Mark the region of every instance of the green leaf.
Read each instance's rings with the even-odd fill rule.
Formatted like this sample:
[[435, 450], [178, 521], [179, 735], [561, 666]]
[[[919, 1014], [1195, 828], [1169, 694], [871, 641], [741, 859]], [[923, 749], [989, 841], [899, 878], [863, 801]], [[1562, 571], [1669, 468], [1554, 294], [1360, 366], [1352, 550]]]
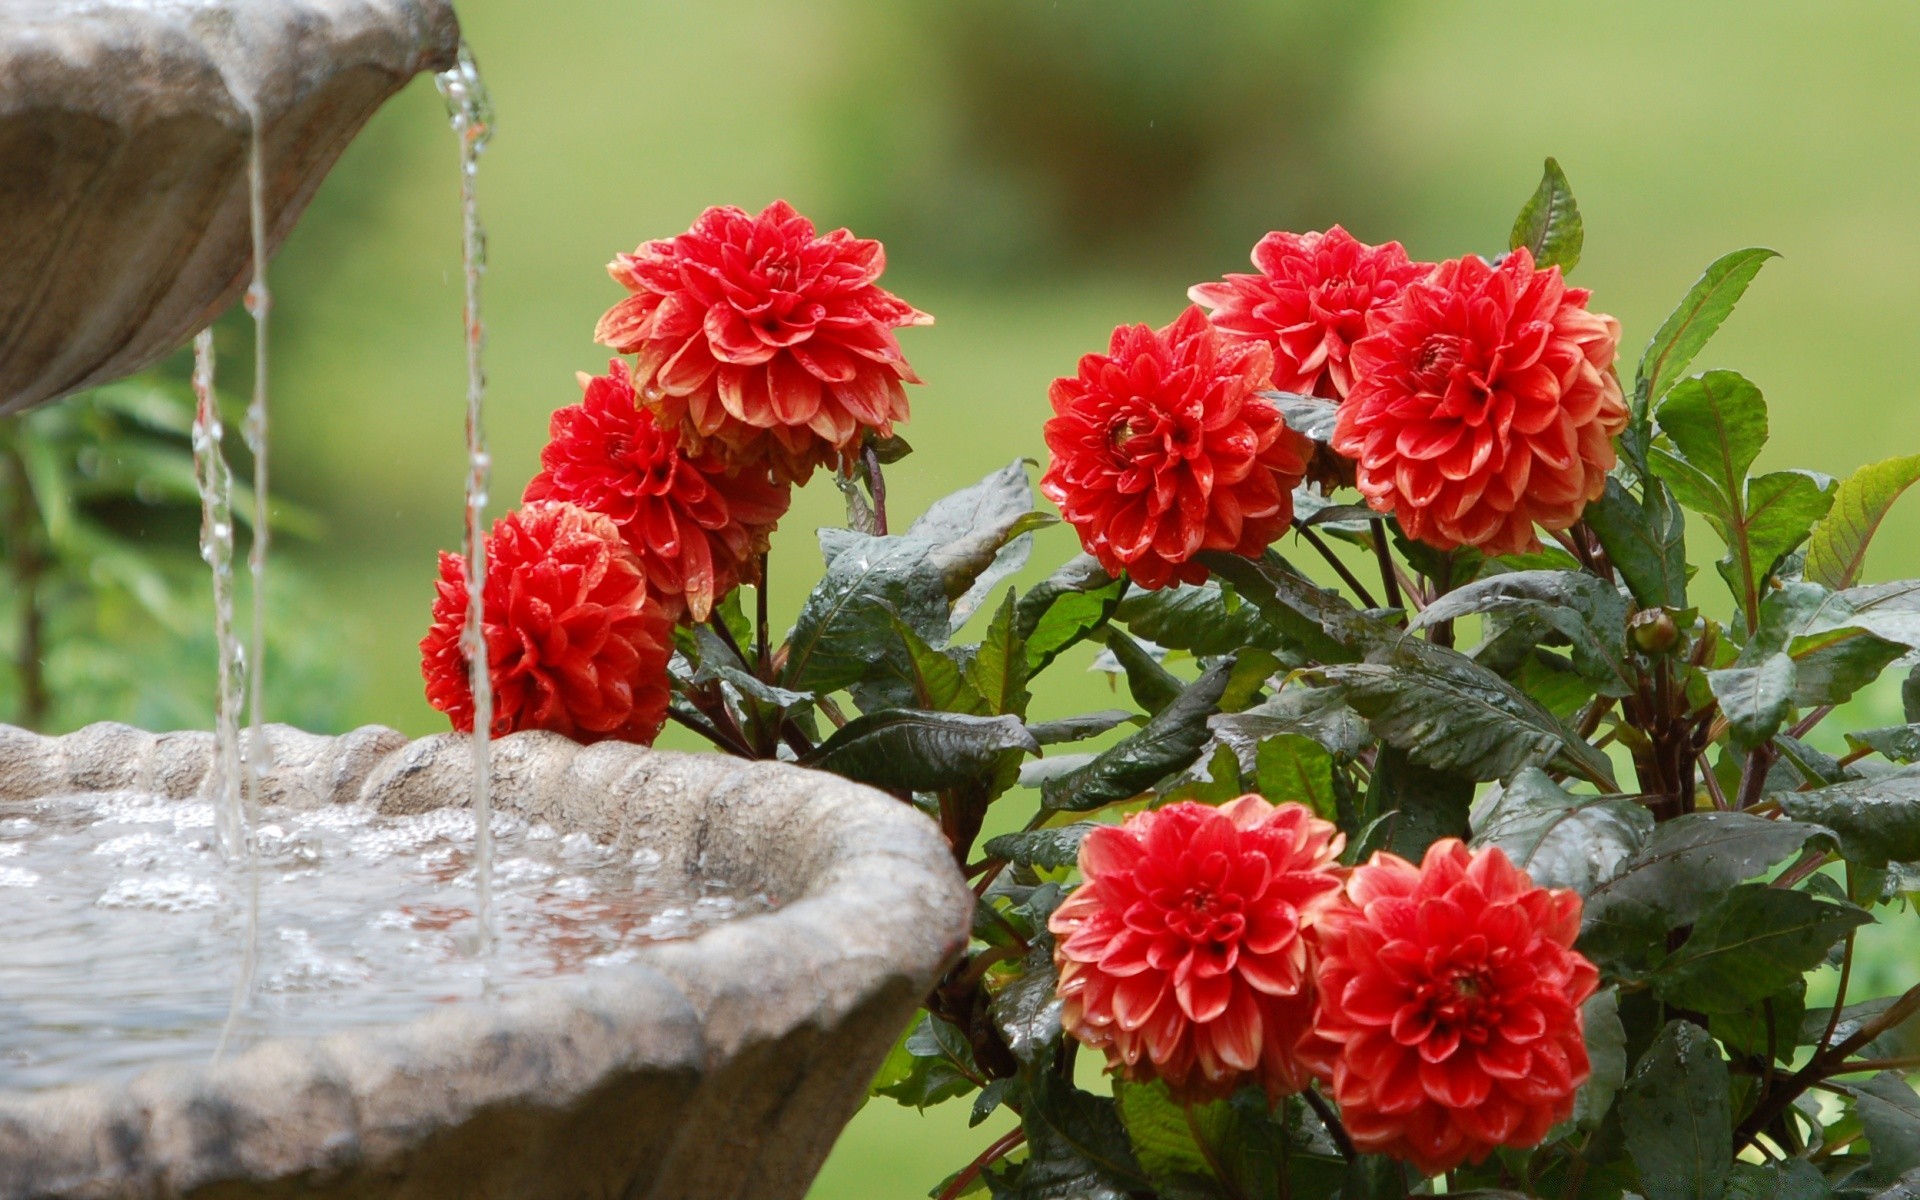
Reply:
[[1052, 1057], [1061, 1033], [1060, 1012], [1062, 1003], [1056, 994], [1058, 978], [1053, 959], [1051, 940], [1042, 938], [1025, 956], [1021, 974], [1003, 986], [994, 996], [990, 1006], [990, 1013], [1008, 1048], [1021, 1063], [1043, 1065]]
[[1411, 763], [1403, 750], [1384, 745], [1377, 754], [1366, 798], [1366, 813], [1373, 819], [1362, 838], [1351, 847], [1357, 862], [1381, 847], [1413, 862], [1419, 862], [1432, 842], [1449, 837], [1467, 838], [1469, 831], [1469, 813], [1474, 791], [1473, 780]]
[[1368, 656], [1368, 662], [1330, 665], [1314, 673], [1338, 689], [1350, 707], [1367, 718], [1376, 737], [1404, 750], [1419, 765], [1480, 780], [1502, 779], [1527, 766], [1555, 765], [1578, 773], [1615, 791], [1610, 762], [1545, 709], [1509, 683], [1456, 651], [1409, 637]]
[[1784, 812], [1796, 821], [1813, 823], [1830, 829], [1839, 837], [1841, 852], [1850, 862], [1875, 867], [1920, 860], [1920, 769], [1911, 768], [1880, 777], [1848, 782], [1804, 792], [1782, 792], [1776, 797]]
[[1625, 1082], [1628, 1064], [1626, 1031], [1619, 1015], [1617, 989], [1609, 987], [1593, 993], [1582, 1005], [1582, 1020], [1591, 1073], [1576, 1095], [1573, 1119], [1577, 1128], [1588, 1130], [1596, 1129], [1608, 1113]]
[[1846, 733], [1845, 737], [1850, 749], [1856, 751], [1869, 750], [1880, 754], [1892, 762], [1910, 764], [1920, 760], [1920, 723]]
[[1021, 866], [1055, 869], [1071, 867], [1077, 863], [1079, 846], [1089, 832], [1100, 827], [1096, 822], [1082, 822], [1067, 825], [1000, 835], [989, 840], [984, 847], [985, 856], [1006, 860]]
[[1181, 585], [1150, 591], [1136, 591], [1121, 602], [1114, 618], [1126, 624], [1133, 634], [1164, 647], [1203, 656], [1217, 656], [1248, 647], [1276, 649], [1282, 640], [1262, 618], [1259, 609], [1229, 590], [1211, 583], [1203, 585]]
[[[1792, 470], [1767, 474], [1748, 480], [1744, 504], [1744, 559], [1748, 578], [1757, 589], [1768, 576], [1777, 561], [1798, 547], [1833, 504], [1837, 485], [1830, 477], [1810, 472]], [[1717, 570], [1737, 596], [1746, 586], [1740, 573], [1741, 555], [1730, 554], [1717, 563]]]
[[1278, 410], [1289, 428], [1316, 443], [1325, 445], [1331, 441], [1339, 412], [1338, 403], [1322, 397], [1278, 391], [1263, 391], [1259, 396]]
[[1317, 816], [1329, 821], [1337, 820], [1338, 805], [1332, 779], [1333, 759], [1327, 750], [1307, 737], [1292, 733], [1284, 733], [1262, 740], [1255, 750], [1255, 778], [1259, 792], [1273, 803], [1292, 801], [1307, 805]]
[[1164, 777], [1193, 763], [1210, 738], [1206, 719], [1214, 712], [1231, 674], [1231, 661], [1212, 667], [1135, 734], [1102, 753], [1082, 767], [1043, 786], [1042, 807], [1054, 811], [1087, 811], [1136, 795]]
[[1863, 1083], [1850, 1086], [1871, 1153], [1870, 1163], [1865, 1173], [1865, 1181], [1872, 1184], [1891, 1184], [1903, 1175], [1920, 1169], [1920, 1097], [1899, 1073], [1884, 1072]]
[[1015, 630], [1016, 605], [1014, 591], [1010, 589], [996, 613], [966, 672], [969, 683], [984, 700], [988, 713], [1023, 715], [1031, 698], [1026, 686], [1028, 675], [1025, 651]]
[[1828, 950], [1846, 933], [1872, 919], [1865, 911], [1850, 904], [1821, 899], [1806, 892], [1753, 883], [1736, 886], [1702, 914], [1687, 941], [1661, 964], [1650, 980], [1656, 994], [1671, 1005], [1710, 1013], [1739, 1012], [1783, 988], [1826, 960]]
[[1619, 665], [1625, 659], [1627, 602], [1613, 585], [1589, 574], [1552, 570], [1527, 570], [1496, 575], [1463, 585], [1434, 601], [1414, 619], [1409, 628], [1416, 630], [1478, 612], [1528, 618], [1546, 625], [1569, 639], [1574, 666], [1602, 695], [1619, 696], [1632, 690]]
[[1638, 365], [1635, 393], [1636, 409], [1658, 401], [1685, 373], [1694, 358], [1729, 315], [1765, 261], [1778, 255], [1770, 249], [1750, 248], [1731, 252], [1712, 263], [1652, 337]]
[[1804, 569], [1807, 577], [1837, 591], [1858, 582], [1869, 542], [1897, 498], [1920, 478], [1920, 454], [1898, 457], [1861, 467], [1840, 484], [1830, 512], [1813, 530]]
[[1049, 1070], [1033, 1073], [1023, 1125], [1027, 1132], [1030, 1155], [1021, 1178], [1022, 1196], [1057, 1198], [1123, 1196], [1129, 1191], [1152, 1188], [1132, 1150], [1114, 1100], [1081, 1091]]
[[1645, 501], [1636, 500], [1618, 479], [1608, 478], [1604, 495], [1584, 511], [1584, 520], [1597, 533], [1608, 556], [1642, 606], [1685, 609], [1688, 572], [1684, 542], [1685, 516], [1669, 489], [1656, 478], [1645, 480]]
[[1538, 885], [1573, 889], [1584, 896], [1619, 873], [1634, 854], [1644, 848], [1654, 829], [1651, 811], [1630, 798], [1619, 796], [1574, 796], [1537, 768], [1526, 768], [1505, 785], [1492, 791], [1475, 814], [1473, 845], [1498, 847]]
[[1641, 931], [1650, 927], [1663, 931], [1691, 923], [1720, 895], [1800, 850], [1812, 838], [1826, 835], [1820, 827], [1792, 821], [1771, 820], [1749, 813], [1690, 813], [1657, 825], [1647, 844], [1627, 861], [1616, 875], [1596, 886], [1586, 898], [1582, 947], [1599, 942], [1598, 950], [1615, 949], [1608, 936], [1617, 930], [1634, 949], [1640, 949]]
[[1721, 1200], [1732, 1159], [1732, 1117], [1729, 1101], [1729, 1074], [1718, 1047], [1707, 1032], [1688, 1021], [1669, 1021], [1637, 1064], [1618, 1102], [1627, 1149], [1638, 1171], [1645, 1200]]
[[1054, 721], [1030, 723], [1027, 727], [1037, 742], [1043, 746], [1074, 742], [1096, 737], [1133, 719], [1135, 714], [1128, 710], [1113, 709]]
[[1101, 639], [1118, 662], [1127, 680], [1130, 696], [1149, 714], [1157, 713], [1179, 696], [1185, 685], [1162, 666], [1157, 659], [1124, 631], [1110, 625], [1101, 633]]
[[895, 619], [903, 620], [926, 640], [945, 639], [949, 607], [942, 570], [932, 559], [930, 543], [903, 538], [873, 537], [841, 531], [839, 539], [822, 539], [823, 550], [837, 546], [823, 577], [803, 604], [790, 637], [784, 685], [792, 689], [828, 693], [867, 678], [894, 642]]
[[1162, 1082], [1133, 1083], [1122, 1080], [1114, 1085], [1118, 1110], [1140, 1164], [1161, 1192], [1215, 1179], [1214, 1171], [1193, 1130], [1199, 1119], [1190, 1122], [1187, 1107], [1173, 1101]]
[[923, 1109], [973, 1090], [978, 1073], [970, 1045], [956, 1027], [924, 1013], [892, 1052], [870, 1091], [874, 1094], [889, 1097], [903, 1105]]
[[1247, 772], [1255, 771], [1255, 753], [1258, 742], [1280, 733], [1299, 733], [1323, 746], [1333, 754], [1352, 758], [1374, 743], [1364, 718], [1347, 706], [1335, 689], [1288, 685], [1254, 707], [1238, 713], [1217, 715], [1208, 722], [1218, 738], [1233, 749]]
[[1003, 751], [1020, 750], [1039, 753], [1039, 746], [1017, 718], [1009, 716], [984, 717], [971, 715], [904, 710], [884, 710], [853, 719], [800, 761], [800, 765], [830, 771], [856, 781], [896, 790], [935, 791], [993, 774]]
[[[1829, 1200], [1835, 1194], [1819, 1169], [1804, 1158], [1789, 1158], [1781, 1162], [1763, 1164], [1735, 1161], [1722, 1200]], [[1891, 1200], [1883, 1195], [1875, 1200]]]
[[1125, 590], [1126, 584], [1109, 576], [1092, 556], [1082, 553], [1024, 594], [1016, 604], [1014, 630], [1025, 646], [1029, 678], [1041, 671], [1059, 654], [1088, 635], [1111, 617]]
[[[935, 501], [904, 533], [904, 540], [921, 542], [932, 548], [932, 556], [946, 583], [948, 597], [958, 600], [991, 568], [1002, 578], [1023, 564], [995, 564], [1005, 547], [1020, 534], [1037, 527], [1025, 459], [1017, 459], [973, 485]], [[990, 577], [980, 596], [995, 583]]]
[[1296, 648], [1317, 663], [1353, 662], [1361, 657], [1367, 648], [1402, 638], [1405, 634], [1389, 624], [1360, 612], [1336, 592], [1318, 587], [1272, 552], [1258, 560], [1223, 552], [1207, 551], [1197, 557], [1216, 576], [1232, 584], [1242, 597], [1260, 609], [1288, 648]]
[[1578, 264], [1584, 240], [1583, 223], [1566, 176], [1555, 159], [1550, 157], [1545, 160], [1543, 176], [1536, 190], [1521, 211], [1510, 234], [1509, 249], [1516, 250], [1524, 247], [1530, 251], [1537, 267], [1559, 266], [1563, 273], [1569, 273]]
[[950, 654], [929, 645], [906, 621], [895, 615], [891, 618], [895, 632], [906, 652], [903, 673], [911, 687], [915, 703], [922, 708], [938, 711], [991, 715], [987, 701], [967, 678], [960, 665]]
[[1768, 437], [1767, 408], [1758, 388], [1735, 371], [1715, 370], [1676, 383], [1656, 413], [1661, 433], [1671, 440], [1682, 461], [1701, 473], [1723, 499], [1739, 499], [1751, 466]]
[[1796, 682], [1795, 662], [1788, 654], [1777, 652], [1766, 657], [1756, 666], [1705, 671], [1709, 686], [1729, 724], [1736, 752], [1743, 753], [1770, 740], [1779, 730], [1791, 706]]

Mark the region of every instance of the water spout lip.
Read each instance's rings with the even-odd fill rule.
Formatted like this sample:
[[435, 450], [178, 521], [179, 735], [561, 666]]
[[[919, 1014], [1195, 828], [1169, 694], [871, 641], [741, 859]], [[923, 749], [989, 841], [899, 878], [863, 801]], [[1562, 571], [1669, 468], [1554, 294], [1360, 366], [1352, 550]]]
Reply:
[[244, 161], [254, 112], [263, 123], [269, 167], [269, 246], [278, 247], [337, 158], [379, 106], [419, 72], [442, 70], [456, 63], [460, 30], [450, 0], [0, 0], [0, 175], [22, 184], [0, 189], [0, 237], [12, 249], [0, 259], [0, 413], [23, 409], [134, 372], [175, 350], [239, 297], [251, 272]]
[[[514, 734], [495, 743], [494, 786], [500, 808], [632, 848], [643, 841], [673, 866], [773, 891], [782, 904], [683, 941], [644, 946], [633, 964], [531, 989], [510, 1003], [460, 1005], [410, 1023], [316, 1040], [272, 1039], [213, 1067], [155, 1067], [123, 1085], [84, 1084], [45, 1094], [0, 1093], [0, 1195], [134, 1196], [187, 1194], [222, 1180], [236, 1185], [328, 1175], [333, 1197], [369, 1194], [395, 1170], [467, 1181], [476, 1194], [752, 1195], [763, 1200], [798, 1200], [915, 1005], [965, 946], [974, 899], [933, 823], [909, 806], [861, 784], [787, 765], [657, 751], [615, 742], [583, 747], [555, 734]], [[472, 779], [467, 739], [449, 733], [412, 741], [378, 728], [329, 739], [269, 725], [274, 764], [269, 793], [301, 806], [363, 800], [391, 813], [465, 803]], [[198, 794], [211, 754], [212, 734], [154, 734], [103, 724], [55, 740], [0, 725], [0, 800], [131, 788], [182, 798]], [[485, 1121], [528, 1157], [515, 1176], [481, 1177], [502, 1164], [475, 1152]], [[629, 1148], [602, 1178], [546, 1179], [609, 1144]], [[638, 1172], [651, 1172], [651, 1186], [628, 1191]]]

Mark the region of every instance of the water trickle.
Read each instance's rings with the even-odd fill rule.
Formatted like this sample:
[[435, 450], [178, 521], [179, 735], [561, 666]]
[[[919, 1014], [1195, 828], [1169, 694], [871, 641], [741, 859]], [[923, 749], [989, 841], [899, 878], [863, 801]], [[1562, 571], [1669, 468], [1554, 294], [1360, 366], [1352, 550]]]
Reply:
[[247, 172], [252, 276], [244, 301], [254, 326], [254, 382], [243, 433], [254, 462], [253, 510], [248, 561], [252, 589], [250, 651], [247, 656], [249, 731], [239, 757], [247, 780], [241, 818], [246, 893], [241, 972], [235, 982], [226, 1023], [214, 1053], [223, 1053], [252, 997], [259, 955], [260, 891], [258, 848], [254, 833], [264, 777], [271, 765], [271, 748], [264, 734], [265, 635], [266, 623], [266, 569], [269, 544], [269, 491], [268, 334], [271, 297], [269, 288], [263, 123], [257, 104], [247, 102], [250, 132]]
[[202, 506], [201, 555], [211, 569], [217, 651], [216, 740], [207, 789], [215, 804], [217, 841], [222, 854], [236, 863], [243, 853], [245, 830], [241, 801], [241, 771], [238, 724], [243, 704], [241, 655], [234, 627], [234, 534], [232, 508], [232, 473], [223, 451], [224, 427], [216, 395], [213, 333], [210, 326], [195, 337], [192, 384], [196, 402], [192, 436], [196, 481]]
[[473, 699], [472, 810], [475, 815], [474, 884], [477, 947], [484, 949], [491, 939], [493, 864], [489, 747], [492, 701], [484, 627], [484, 591], [486, 575], [484, 518], [490, 470], [483, 420], [485, 377], [482, 356], [485, 334], [480, 307], [479, 285], [486, 266], [485, 232], [478, 218], [476, 183], [478, 158], [490, 140], [493, 124], [492, 105], [469, 47], [461, 43], [456, 67], [435, 76], [459, 144], [467, 388], [466, 569], [468, 608], [463, 644], [469, 663]]

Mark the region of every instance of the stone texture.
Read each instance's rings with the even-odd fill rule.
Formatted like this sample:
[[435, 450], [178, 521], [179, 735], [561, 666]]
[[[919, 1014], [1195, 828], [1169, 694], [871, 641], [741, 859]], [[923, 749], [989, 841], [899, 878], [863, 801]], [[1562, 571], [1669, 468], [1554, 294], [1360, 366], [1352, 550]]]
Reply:
[[[720, 926], [695, 939], [646, 946], [637, 963], [531, 989], [509, 1002], [453, 1008], [399, 1027], [312, 1040], [270, 1040], [213, 1067], [156, 1066], [125, 1086], [83, 1085], [42, 1094], [0, 1093], [0, 1195], [11, 1197], [337, 1198], [415, 1200], [481, 1196], [533, 1200], [778, 1200], [801, 1197], [914, 1005], [965, 945], [972, 899], [934, 826], [907, 805], [871, 789], [801, 768], [605, 743], [590, 747], [536, 732], [494, 744], [496, 806], [633, 848], [650, 847], [679, 869], [768, 891], [779, 907]], [[393, 813], [467, 804], [471, 779], [466, 740], [445, 734], [412, 742], [380, 728], [327, 739], [271, 725], [269, 795], [292, 806], [365, 800]], [[190, 797], [206, 778], [212, 738], [101, 724], [55, 740], [0, 725], [0, 801], [103, 788], [137, 788]]]
[[375, 110], [417, 73], [452, 66], [460, 34], [449, 0], [0, 0], [0, 243], [0, 413], [21, 409], [137, 371], [177, 348], [241, 296], [252, 271], [246, 168], [253, 107], [262, 120], [269, 247], [278, 247], [339, 155]]

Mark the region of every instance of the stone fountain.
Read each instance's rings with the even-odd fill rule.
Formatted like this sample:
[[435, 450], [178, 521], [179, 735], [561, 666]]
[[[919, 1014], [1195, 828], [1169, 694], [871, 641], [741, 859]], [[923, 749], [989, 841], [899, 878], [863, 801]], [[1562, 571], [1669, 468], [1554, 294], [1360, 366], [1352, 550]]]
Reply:
[[[0, 1094], [0, 1197], [701, 1197], [771, 1200], [802, 1195], [914, 1005], [964, 945], [972, 899], [931, 822], [884, 793], [793, 767], [521, 733], [494, 743], [490, 773], [495, 807], [611, 846], [656, 853], [666, 871], [772, 894], [779, 904], [684, 940], [647, 944], [628, 962], [525, 988], [507, 1000], [457, 1004], [404, 1024], [316, 1039], [272, 1038], [213, 1064], [152, 1066], [133, 1079]], [[0, 287], [0, 413], [19, 410], [134, 371], [171, 352], [241, 294], [251, 270], [246, 164], [256, 117], [263, 147], [268, 244], [287, 234], [330, 166], [375, 109], [416, 74], [453, 64], [459, 30], [446, 0], [0, 0]], [[466, 739], [366, 729], [332, 739], [272, 725], [264, 799], [288, 812], [356, 801], [395, 815], [469, 803], [474, 771]], [[214, 736], [97, 725], [57, 739], [0, 726], [0, 802], [130, 790], [183, 802], [207, 790]]]

